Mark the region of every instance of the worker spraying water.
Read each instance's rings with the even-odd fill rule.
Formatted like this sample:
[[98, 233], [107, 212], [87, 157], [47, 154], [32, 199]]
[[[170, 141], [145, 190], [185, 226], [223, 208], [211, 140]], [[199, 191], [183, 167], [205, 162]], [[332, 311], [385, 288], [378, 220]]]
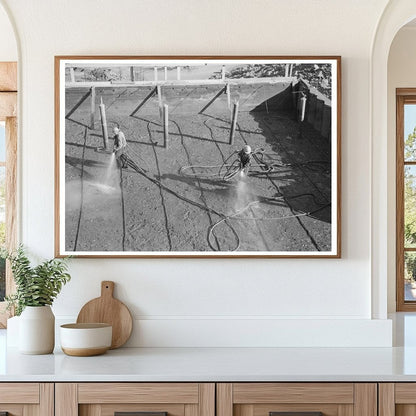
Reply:
[[[221, 165], [197, 165], [183, 166], [180, 170], [180, 174], [190, 177], [201, 177], [210, 178], [218, 177], [225, 181], [229, 181], [238, 176], [241, 178], [247, 177], [250, 169], [253, 168], [256, 174], [266, 174], [272, 171], [274, 168], [273, 164], [267, 163], [264, 159], [264, 149], [260, 148], [256, 148], [253, 152], [252, 147], [246, 144], [239, 150], [234, 151], [225, 159]], [[209, 173], [208, 170], [218, 168], [218, 171], [214, 173]]]
[[[241, 179], [247, 177], [250, 169], [253, 166], [260, 167], [264, 171], [270, 171], [271, 167], [266, 164], [263, 160], [263, 149], [258, 149], [252, 150], [251, 146], [246, 144], [241, 150], [233, 152], [226, 160], [220, 168], [220, 173], [224, 180], [228, 181], [237, 176], [238, 174]], [[226, 164], [234, 154], [237, 156], [234, 161], [230, 164]], [[226, 169], [225, 174], [222, 174], [224, 168]], [[252, 165], [254, 159], [257, 164]]]
[[243, 175], [247, 176], [252, 160], [253, 156], [251, 147], [249, 145], [245, 145], [237, 154], [239, 158], [240, 164], [240, 168], [242, 175]]
[[114, 137], [114, 141], [113, 154], [114, 152], [119, 167], [126, 169], [128, 166], [128, 159], [126, 153], [127, 142], [124, 134], [117, 126], [113, 128]]

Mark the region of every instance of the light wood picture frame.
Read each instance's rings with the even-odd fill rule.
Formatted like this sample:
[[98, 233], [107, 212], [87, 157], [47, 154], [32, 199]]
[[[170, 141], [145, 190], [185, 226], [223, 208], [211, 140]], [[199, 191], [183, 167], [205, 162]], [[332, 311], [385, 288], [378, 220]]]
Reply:
[[84, 257], [181, 257], [340, 258], [341, 252], [341, 57], [335, 56], [55, 56], [55, 253], [57, 257], [69, 255]]

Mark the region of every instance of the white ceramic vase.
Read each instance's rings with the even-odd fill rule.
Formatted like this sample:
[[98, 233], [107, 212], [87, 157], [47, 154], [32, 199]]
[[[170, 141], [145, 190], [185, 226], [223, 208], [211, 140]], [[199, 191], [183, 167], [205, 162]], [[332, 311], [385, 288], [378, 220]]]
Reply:
[[53, 352], [55, 337], [55, 318], [50, 306], [26, 306], [21, 315], [19, 321], [19, 351], [24, 354], [48, 354]]

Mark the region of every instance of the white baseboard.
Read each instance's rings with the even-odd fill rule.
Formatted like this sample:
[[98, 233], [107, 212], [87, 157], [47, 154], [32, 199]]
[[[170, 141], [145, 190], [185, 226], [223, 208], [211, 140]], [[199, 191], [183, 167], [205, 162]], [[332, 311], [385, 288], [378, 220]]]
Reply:
[[[132, 336], [125, 346], [130, 347], [392, 347], [392, 320], [346, 319], [261, 319], [256, 318], [236, 319], [211, 318], [207, 319], [195, 319], [187, 317], [183, 319], [154, 319], [150, 317], [142, 318], [135, 318]], [[74, 322], [75, 317], [56, 317], [57, 328], [62, 323]]]

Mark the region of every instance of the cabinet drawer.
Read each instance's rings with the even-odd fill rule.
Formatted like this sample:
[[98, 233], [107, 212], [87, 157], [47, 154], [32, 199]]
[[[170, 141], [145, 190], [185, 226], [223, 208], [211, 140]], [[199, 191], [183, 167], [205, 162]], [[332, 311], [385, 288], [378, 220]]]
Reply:
[[222, 383], [217, 385], [217, 416], [319, 416], [377, 416], [377, 385], [373, 383], [233, 383]]
[[416, 383], [379, 383], [379, 416], [412, 416], [416, 415]]
[[215, 416], [215, 384], [211, 383], [61, 383], [55, 385], [56, 409], [56, 416], [97, 416], [112, 416], [124, 413], [133, 415], [136, 413], [140, 416]]
[[17, 416], [35, 415], [50, 416], [54, 416], [54, 407], [53, 384], [47, 383], [0, 383], [0, 415]]

